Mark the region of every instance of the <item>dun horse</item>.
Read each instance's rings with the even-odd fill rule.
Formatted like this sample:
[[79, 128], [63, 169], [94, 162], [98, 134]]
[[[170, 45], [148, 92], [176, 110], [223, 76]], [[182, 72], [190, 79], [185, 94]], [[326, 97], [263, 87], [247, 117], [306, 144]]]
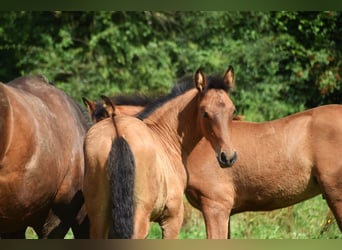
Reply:
[[[261, 123], [243, 122], [245, 121], [234, 122], [230, 125], [232, 142], [240, 157], [233, 168], [223, 168], [218, 165], [215, 159], [215, 153], [211, 148], [209, 142], [203, 139], [197, 145], [189, 157], [187, 167], [189, 178], [187, 194], [190, 203], [202, 211], [205, 221], [208, 238], [227, 238], [229, 233], [228, 228], [229, 216], [238, 213], [246, 211], [266, 211], [286, 207], [313, 197], [322, 193], [333, 213], [341, 230], [342, 230], [342, 161], [340, 157], [342, 144], [342, 106], [336, 105], [327, 105], [305, 111], [277, 120]], [[334, 122], [330, 122], [333, 117]]]
[[230, 66], [223, 78], [207, 78], [198, 70], [195, 75], [195, 88], [193, 83], [177, 85], [170, 94], [151, 104], [137, 117], [118, 115], [103, 120], [97, 123], [88, 131], [85, 141], [85, 158], [86, 164], [84, 186], [85, 201], [90, 221], [90, 238], [97, 238], [147, 238], [150, 221], [155, 221], [159, 223], [162, 229], [163, 238], [176, 238], [182, 225], [183, 215], [183, 196], [187, 180], [187, 176], [185, 168], [187, 157], [198, 141], [204, 136], [209, 140], [217, 155], [217, 160], [223, 166], [230, 166], [236, 161], [236, 154], [232, 147], [230, 139], [230, 126], [235, 108], [227, 93], [228, 89], [233, 86], [234, 76], [233, 70]]
[[88, 237], [88, 228], [82, 193], [84, 163], [83, 144], [84, 138], [88, 125], [78, 105], [66, 94], [48, 83], [41, 77], [22, 77], [5, 84], [0, 83], [0, 130], [1, 134], [0, 149], [0, 232], [2, 238], [25, 238], [25, 231], [28, 226], [33, 227], [39, 238], [63, 238], [71, 226], [76, 238]]

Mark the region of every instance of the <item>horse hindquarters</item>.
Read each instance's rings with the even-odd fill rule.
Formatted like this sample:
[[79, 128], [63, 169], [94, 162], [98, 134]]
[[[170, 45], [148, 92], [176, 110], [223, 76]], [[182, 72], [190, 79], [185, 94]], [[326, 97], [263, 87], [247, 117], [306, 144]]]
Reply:
[[[322, 190], [322, 193], [335, 217], [339, 227], [342, 232], [342, 183], [341, 179], [342, 173], [342, 165], [341, 158], [339, 157], [340, 152], [336, 152], [342, 147], [337, 147], [339, 148], [330, 149], [329, 152], [321, 153], [327, 156], [321, 156], [317, 163], [317, 178], [319, 183]], [[339, 156], [333, 159], [326, 159], [332, 156], [330, 155], [334, 155]]]
[[115, 238], [132, 238], [133, 232], [134, 200], [134, 189], [135, 167], [135, 162], [133, 154], [127, 142], [124, 138], [119, 136], [120, 137], [115, 137], [112, 143], [112, 148], [109, 156], [108, 165], [110, 185], [111, 201], [111, 211], [112, 225], [111, 236]]
[[[125, 138], [119, 136], [114, 138], [108, 161], [108, 165], [110, 188], [110, 207], [111, 221], [110, 238], [127, 239], [131, 238], [136, 239], [142, 239], [146, 238], [148, 233], [151, 213], [153, 209], [153, 202], [151, 202], [149, 194], [143, 192], [150, 188], [148, 181], [142, 177], [146, 175], [146, 168], [143, 168], [143, 175], [140, 171], [136, 178], [136, 160], [130, 146]], [[144, 183], [143, 187], [139, 184], [142, 179]], [[135, 193], [136, 186], [138, 186], [138, 191]], [[134, 183], [137, 178], [138, 184]], [[151, 163], [146, 166], [151, 167]], [[145, 156], [149, 154], [141, 154]]]
[[83, 189], [85, 206], [89, 220], [89, 235], [91, 239], [104, 239], [108, 238], [110, 222], [110, 209], [109, 202], [110, 204], [109, 186], [107, 166], [107, 160], [111, 145], [111, 134], [103, 134], [103, 137], [99, 138], [98, 134], [101, 130], [106, 131], [105, 128], [99, 123], [93, 126], [87, 133], [84, 144], [84, 149], [85, 167]]
[[[312, 142], [315, 161], [314, 173], [319, 183], [322, 190], [322, 193], [334, 215], [341, 231], [342, 231], [342, 183], [341, 179], [342, 175], [342, 158], [340, 157], [342, 148], [342, 122], [340, 119], [342, 112], [335, 111], [337, 114], [326, 112], [316, 116], [312, 126], [315, 134], [312, 139]], [[331, 121], [331, 117], [335, 117], [336, 119], [333, 124]], [[340, 105], [336, 110], [342, 109]]]
[[[334, 165], [330, 165], [329, 162], [322, 162], [317, 165], [318, 170], [319, 168], [317, 178], [322, 190], [322, 193], [328, 204], [335, 217], [339, 227], [342, 232], [342, 183], [341, 179], [342, 173], [342, 163]], [[332, 169], [334, 170], [327, 170]]]

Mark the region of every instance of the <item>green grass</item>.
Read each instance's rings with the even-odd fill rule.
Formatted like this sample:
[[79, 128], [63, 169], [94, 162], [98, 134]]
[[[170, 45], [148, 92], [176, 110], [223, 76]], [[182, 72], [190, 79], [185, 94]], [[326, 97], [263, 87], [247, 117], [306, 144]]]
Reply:
[[232, 232], [231, 233], [232, 238], [241, 239], [325, 239], [333, 239], [338, 238], [342, 239], [342, 235], [333, 216], [321, 195], [310, 200], [297, 204], [294, 206], [269, 212], [252, 212], [244, 213], [232, 216], [231, 223]]
[[[325, 201], [320, 195], [314, 198], [287, 208], [275, 210], [270, 212], [247, 212], [235, 215], [231, 217], [231, 238], [234, 239], [342, 239], [342, 234], [339, 229], [336, 222], [329, 209]], [[188, 222], [183, 226], [179, 238], [184, 239], [202, 239], [206, 237], [204, 224], [201, 216], [197, 211], [193, 211], [193, 215], [187, 217]], [[149, 238], [161, 238], [160, 230], [158, 225], [153, 223], [151, 227]]]
[[[287, 208], [276, 210], [269, 212], [247, 212], [235, 215], [231, 217], [231, 238], [234, 239], [338, 239], [342, 239], [342, 235], [325, 201], [321, 195], [314, 198]], [[179, 237], [181, 239], [203, 239], [206, 237], [204, 224], [201, 214], [196, 210], [187, 205], [185, 210], [186, 218]], [[161, 231], [159, 225], [152, 222], [148, 239], [161, 239]], [[27, 237], [32, 239], [36, 237], [32, 229], [27, 229]], [[70, 239], [74, 237], [71, 232], [66, 235], [66, 239]]]

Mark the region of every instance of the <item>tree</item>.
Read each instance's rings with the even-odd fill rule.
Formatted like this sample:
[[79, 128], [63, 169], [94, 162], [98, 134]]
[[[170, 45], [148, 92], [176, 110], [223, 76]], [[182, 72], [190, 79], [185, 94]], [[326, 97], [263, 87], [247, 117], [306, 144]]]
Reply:
[[176, 79], [188, 75], [192, 75], [199, 66], [208, 74], [214, 72], [222, 74], [229, 64], [234, 66], [236, 74], [236, 89], [232, 96], [240, 114], [245, 115], [247, 120], [259, 121], [274, 119], [308, 108], [328, 103], [339, 103], [341, 96], [341, 38], [342, 20], [340, 12], [224, 12], [220, 11], [164, 12], [141, 11], [135, 12], [102, 11], [96, 12], [32, 12], [23, 11], [19, 12], [3, 12], [0, 18], [2, 24], [0, 31], [0, 79], [5, 82], [21, 75], [41, 73], [79, 101], [83, 95], [96, 100], [102, 94], [142, 92], [146, 94], [164, 93], [170, 89]]

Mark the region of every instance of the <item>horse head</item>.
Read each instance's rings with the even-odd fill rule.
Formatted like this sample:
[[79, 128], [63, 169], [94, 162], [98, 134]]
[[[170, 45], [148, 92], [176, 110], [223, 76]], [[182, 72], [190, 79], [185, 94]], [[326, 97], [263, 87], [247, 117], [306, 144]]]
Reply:
[[219, 79], [214, 77], [206, 78], [200, 69], [195, 72], [195, 84], [197, 88], [201, 93], [199, 102], [199, 124], [202, 130], [203, 135], [211, 144], [216, 153], [218, 162], [219, 162], [221, 167], [231, 167], [237, 159], [237, 154], [232, 145], [230, 133], [231, 133], [231, 124], [234, 117], [235, 107], [227, 92], [234, 86], [234, 72], [233, 67], [229, 66], [223, 78]]

